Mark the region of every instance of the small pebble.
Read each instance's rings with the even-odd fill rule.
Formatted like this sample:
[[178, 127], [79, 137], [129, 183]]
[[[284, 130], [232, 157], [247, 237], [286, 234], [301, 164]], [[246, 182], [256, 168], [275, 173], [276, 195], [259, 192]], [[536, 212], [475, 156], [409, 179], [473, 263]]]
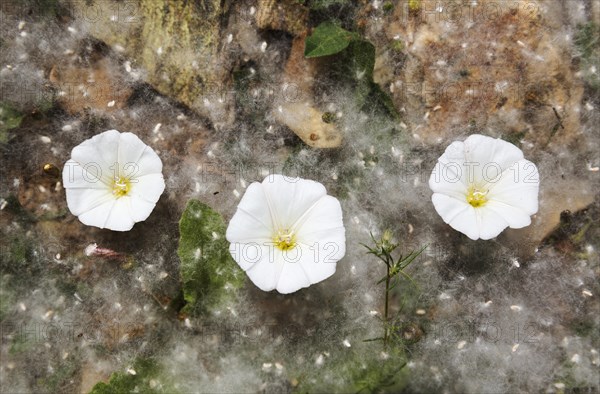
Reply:
[[588, 297], [592, 297], [593, 294], [588, 290], [586, 289], [582, 291], [582, 295]]
[[317, 358], [315, 362], [315, 364], [319, 366], [323, 364], [324, 362], [324, 358], [322, 354], [320, 354]]

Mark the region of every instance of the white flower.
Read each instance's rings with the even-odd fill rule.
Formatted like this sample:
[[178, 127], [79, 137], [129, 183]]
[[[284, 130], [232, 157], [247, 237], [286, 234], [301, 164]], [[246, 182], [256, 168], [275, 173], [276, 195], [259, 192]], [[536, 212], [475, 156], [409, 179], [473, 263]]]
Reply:
[[437, 212], [447, 224], [474, 240], [481, 239], [487, 240], [495, 237], [507, 227], [520, 228], [527, 226], [531, 223], [530, 216], [536, 213], [538, 208], [539, 174], [536, 165], [524, 159], [522, 151], [511, 143], [502, 140], [480, 135], [471, 135], [464, 142], [456, 141], [449, 145], [442, 156], [438, 160], [429, 180], [429, 185], [433, 192], [432, 201]]
[[231, 244], [230, 251], [233, 257], [257, 287], [264, 291], [276, 290], [284, 294], [291, 293], [327, 278], [334, 274], [337, 262], [345, 255], [345, 231], [340, 203], [336, 198], [327, 195], [325, 187], [318, 182], [279, 175], [268, 175], [262, 183], [254, 182], [249, 186], [227, 228], [226, 237]]
[[109, 130], [90, 138], [74, 148], [71, 153], [71, 159], [67, 161], [63, 170], [63, 183], [66, 190], [67, 203], [70, 210], [83, 224], [119, 231], [129, 231], [136, 222], [144, 221], [150, 215], [165, 187], [162, 171], [162, 162], [153, 149], [143, 143], [136, 135], [127, 132], [121, 133], [116, 130]]

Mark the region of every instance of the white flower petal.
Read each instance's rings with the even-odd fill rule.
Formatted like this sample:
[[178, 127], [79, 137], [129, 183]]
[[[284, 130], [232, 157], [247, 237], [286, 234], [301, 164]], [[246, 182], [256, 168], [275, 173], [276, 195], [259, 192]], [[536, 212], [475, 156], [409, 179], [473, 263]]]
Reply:
[[138, 163], [142, 155], [147, 148], [149, 148], [141, 139], [134, 134], [129, 132], [120, 133], [120, 137], [118, 149], [118, 157], [117, 155], [118, 162], [121, 167], [129, 163]]
[[326, 195], [321, 198], [307, 213], [297, 228], [297, 233], [298, 241], [306, 245], [314, 248], [320, 251], [318, 261], [323, 262], [326, 258], [329, 263], [340, 260], [345, 254], [345, 229], [343, 223], [343, 216], [341, 206], [338, 200], [332, 196]]
[[323, 240], [317, 244], [309, 245], [299, 242], [298, 247], [301, 252], [301, 260], [297, 263], [302, 266], [304, 273], [312, 285], [328, 278], [334, 274], [336, 270], [336, 262], [340, 260], [345, 254], [345, 241], [343, 232], [338, 231], [335, 235]]
[[135, 222], [131, 216], [131, 210], [129, 198], [125, 197], [126, 198], [115, 199], [111, 199], [100, 204], [84, 212], [78, 216], [79, 220], [84, 224], [101, 228], [107, 228], [114, 231], [130, 231]]
[[85, 168], [91, 167], [89, 168], [101, 168], [101, 175], [106, 176], [107, 173], [110, 174], [109, 168], [112, 164], [107, 163], [100, 153], [97, 146], [92, 143], [90, 139], [72, 149], [71, 155], [71, 159]]
[[156, 203], [165, 189], [165, 185], [163, 175], [159, 173], [158, 173], [141, 176], [131, 180], [131, 189], [129, 194], [152, 203]]
[[266, 249], [269, 242], [268, 240], [255, 240], [257, 241], [241, 242], [230, 242], [229, 251], [234, 260], [236, 261], [242, 270], [246, 271], [250, 269], [260, 262], [262, 258], [268, 257], [268, 249]]
[[122, 199], [128, 199], [130, 204], [130, 213], [132, 218], [136, 223], [138, 222], [145, 221], [150, 215], [154, 209], [157, 203], [153, 203], [134, 195], [122, 197]]
[[152, 174], [162, 174], [162, 162], [160, 158], [156, 153], [151, 147], [147, 146], [137, 161], [137, 165], [134, 176], [139, 177]]
[[70, 188], [87, 189], [101, 189], [105, 190], [109, 187], [101, 176], [102, 171], [99, 167], [89, 166], [84, 169], [79, 163], [74, 160], [70, 159], [65, 164], [62, 175], [63, 182], [63, 186], [68, 189]]
[[537, 167], [530, 161], [524, 159], [519, 161], [505, 171], [502, 176], [497, 182], [490, 184], [489, 194], [487, 196], [490, 201], [497, 201], [520, 209], [525, 213], [529, 215], [535, 214], [538, 210], [539, 176]]
[[334, 254], [338, 249], [315, 247], [298, 243], [297, 246], [287, 251], [283, 251], [277, 248], [270, 242], [258, 242], [238, 243], [230, 243], [230, 252], [239, 266], [243, 269], [254, 284], [262, 290], [269, 291], [274, 289], [283, 294], [288, 294], [317, 283], [333, 275], [336, 270], [336, 261], [340, 258], [339, 254], [333, 258]]
[[116, 201], [115, 199], [111, 199], [104, 202], [78, 215], [78, 218], [83, 224], [100, 228], [106, 228], [106, 224], [111, 211]]
[[[230, 251], [232, 255], [241, 268], [245, 270], [248, 276], [253, 283], [263, 291], [270, 291], [276, 288], [279, 274], [281, 270], [281, 251], [271, 245], [266, 245], [259, 243], [251, 243], [249, 248], [244, 248], [245, 244], [239, 243], [232, 243], [230, 247]], [[259, 251], [259, 254], [254, 253], [257, 247]], [[237, 247], [237, 250], [232, 251], [232, 247]]]
[[462, 164], [460, 167], [454, 162], [456, 164], [447, 164], [448, 161], [443, 162], [438, 160], [429, 180], [429, 186], [434, 193], [442, 193], [460, 199], [466, 200], [468, 187], [464, 182], [465, 178], [461, 178]]
[[[326, 194], [324, 186], [317, 182], [294, 178], [286, 178], [280, 175], [270, 175], [261, 184], [255, 183], [249, 186], [228, 226], [226, 236], [230, 243], [230, 252], [234, 259], [246, 273], [255, 285], [265, 291], [276, 289], [279, 293], [288, 294], [326, 279], [335, 273], [337, 261], [345, 255], [345, 234], [341, 207], [338, 200]], [[274, 244], [274, 238], [283, 231], [290, 234], [289, 249], [285, 250]]]
[[473, 240], [477, 240], [479, 237], [479, 224], [474, 208], [468, 203], [446, 195], [438, 193], [434, 193], [432, 197], [432, 201], [437, 212], [441, 216], [445, 223], [449, 224], [454, 229], [466, 235]]
[[315, 181], [298, 178], [287, 177], [277, 174], [266, 176], [262, 183], [268, 203], [274, 218], [274, 223], [281, 228], [290, 228], [312, 205], [318, 201], [320, 197], [326, 195], [326, 190], [323, 185]]
[[66, 197], [67, 199], [67, 204], [69, 209], [73, 215], [78, 216], [108, 202], [115, 201], [114, 197], [104, 189], [96, 189], [90, 188], [88, 189], [78, 188], [67, 189]]
[[438, 160], [440, 162], [443, 164], [452, 163], [459, 163], [462, 168], [462, 163], [466, 160], [464, 150], [465, 150], [463, 141], [454, 141], [448, 146]]
[[501, 216], [508, 224], [512, 228], [522, 228], [527, 226], [531, 224], [531, 220], [530, 215], [521, 209], [507, 204], [499, 201], [490, 200], [486, 203], [484, 208], [492, 210]]
[[495, 211], [486, 207], [488, 206], [484, 206], [479, 208], [474, 209], [475, 213], [477, 217], [480, 238], [484, 240], [488, 240], [494, 238], [502, 232], [509, 225], [505, 219]]
[[112, 176], [109, 168], [117, 162], [118, 158], [118, 150], [120, 138], [120, 133], [116, 130], [108, 130], [89, 139], [72, 149], [71, 158], [83, 166], [89, 163], [96, 163], [102, 168], [103, 176]]
[[[317, 282], [311, 282], [308, 272], [315, 263], [312, 251], [307, 247], [300, 247], [299, 246], [287, 251], [280, 251], [276, 255], [276, 259], [279, 259], [278, 264], [281, 270], [278, 277], [276, 289], [279, 293], [286, 294], [290, 294]], [[324, 265], [319, 265], [320, 268]]]
[[226, 232], [226, 237], [229, 242], [241, 242], [255, 240], [260, 240], [271, 241], [274, 234], [274, 227], [264, 191], [262, 183], [254, 182], [247, 189], [239, 204], [236, 212], [232, 218]]
[[503, 171], [511, 166], [516, 162], [523, 159], [523, 153], [519, 148], [512, 144], [499, 138], [497, 139], [490, 137], [477, 134], [468, 137], [464, 142], [464, 153], [466, 162], [471, 164], [465, 167], [465, 169], [472, 168], [474, 172], [474, 179], [475, 183], [480, 183], [489, 181], [500, 175]]
[[[145, 220], [149, 216], [165, 187], [162, 171], [162, 163], [156, 153], [136, 136], [130, 133], [121, 133], [116, 130], [109, 130], [83, 142], [72, 150], [72, 158], [67, 161], [63, 170], [63, 183], [66, 190], [67, 203], [70, 210], [83, 224], [119, 231], [129, 231], [136, 222]], [[120, 182], [121, 188], [115, 188], [116, 181]]]
[[[521, 228], [531, 224], [530, 215], [534, 214], [538, 208], [539, 175], [534, 164], [524, 159], [522, 151], [509, 142], [480, 135], [472, 135], [463, 142], [458, 141], [451, 144], [438, 160], [429, 180], [429, 185], [433, 192], [432, 200], [436, 210], [447, 224], [475, 240], [479, 238], [486, 239], [494, 238], [507, 227]], [[476, 207], [469, 205], [470, 200]]]
[[[464, 149], [464, 143], [461, 141], [455, 141], [449, 145], [441, 156], [439, 157], [435, 167], [436, 175], [435, 179], [436, 183], [442, 180], [452, 183], [461, 183], [467, 186], [467, 178], [463, 176], [465, 172], [465, 163], [466, 161]], [[432, 180], [430, 176], [430, 186]]]
[[113, 205], [109, 212], [108, 216], [105, 223], [103, 227], [108, 228], [114, 231], [128, 231], [132, 228], [135, 223], [133, 219], [131, 214], [132, 210], [130, 198], [124, 197], [115, 200]]

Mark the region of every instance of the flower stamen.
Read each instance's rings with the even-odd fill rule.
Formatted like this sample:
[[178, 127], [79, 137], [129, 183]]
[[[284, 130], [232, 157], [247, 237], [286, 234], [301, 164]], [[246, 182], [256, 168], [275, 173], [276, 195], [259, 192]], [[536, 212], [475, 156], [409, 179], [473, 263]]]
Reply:
[[120, 176], [119, 178], [115, 178], [112, 188], [112, 194], [117, 198], [119, 198], [128, 195], [128, 194], [130, 190], [130, 180], [127, 178]]
[[284, 230], [278, 230], [276, 235], [273, 238], [274, 243], [277, 248], [284, 251], [290, 250], [296, 246], [296, 236], [293, 231], [286, 229]]
[[480, 191], [480, 190], [472, 186], [471, 186], [468, 191], [467, 198], [467, 202], [472, 206], [476, 208], [483, 206], [487, 201], [486, 195], [488, 194], [489, 190], [484, 191]]

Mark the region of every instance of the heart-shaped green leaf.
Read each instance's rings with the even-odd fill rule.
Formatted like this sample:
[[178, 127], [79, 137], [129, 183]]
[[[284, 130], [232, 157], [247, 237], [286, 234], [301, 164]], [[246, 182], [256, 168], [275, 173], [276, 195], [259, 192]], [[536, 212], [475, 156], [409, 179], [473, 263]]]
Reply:
[[306, 58], [312, 58], [331, 55], [338, 53], [345, 49], [349, 45], [352, 40], [359, 38], [358, 34], [346, 30], [332, 22], [328, 21], [322, 23], [317, 27], [316, 27], [311, 35], [306, 38], [305, 45], [305, 52], [304, 54]]
[[225, 238], [226, 227], [221, 215], [205, 204], [197, 200], [190, 200], [179, 222], [180, 236], [178, 254], [181, 262], [180, 269], [184, 298], [186, 302], [184, 312], [197, 315], [221, 306], [223, 302], [233, 298], [235, 290], [244, 284], [245, 275], [232, 258], [229, 252], [229, 244]]

